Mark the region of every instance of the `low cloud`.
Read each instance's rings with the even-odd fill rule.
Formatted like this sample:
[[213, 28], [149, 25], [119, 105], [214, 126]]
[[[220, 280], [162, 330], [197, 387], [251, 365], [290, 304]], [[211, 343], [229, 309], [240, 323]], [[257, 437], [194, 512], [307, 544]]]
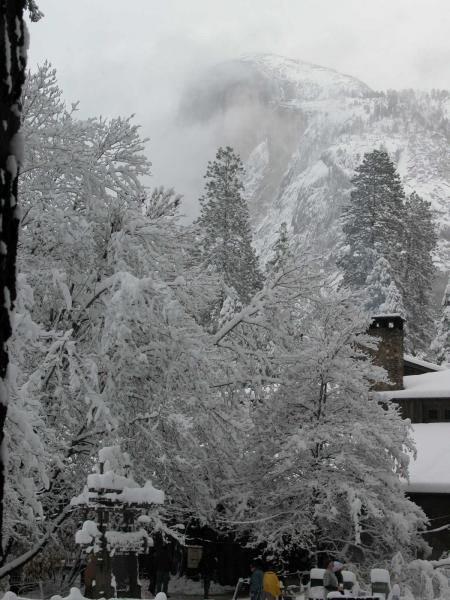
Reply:
[[[39, 4], [46, 17], [31, 27], [30, 66], [48, 58], [57, 69], [61, 86], [68, 101], [80, 100], [80, 111], [83, 116], [100, 115], [109, 116], [135, 114], [145, 136], [150, 138], [149, 156], [153, 163], [153, 183], [176, 187], [186, 197], [185, 210], [194, 215], [207, 160], [213, 158], [216, 144], [221, 141], [218, 132], [225, 123], [212, 120], [187, 126], [177, 120], [181, 98], [190, 82], [217, 62], [234, 58], [246, 53], [269, 52], [297, 58], [336, 69], [359, 78], [375, 89], [398, 88], [450, 88], [448, 61], [450, 54], [450, 16], [447, 0], [378, 0], [372, 4], [358, 0], [217, 0], [134, 0], [127, 4], [117, 0], [79, 0], [72, 2], [57, 0], [40, 0]], [[227, 127], [240, 126], [243, 115], [228, 115]]]

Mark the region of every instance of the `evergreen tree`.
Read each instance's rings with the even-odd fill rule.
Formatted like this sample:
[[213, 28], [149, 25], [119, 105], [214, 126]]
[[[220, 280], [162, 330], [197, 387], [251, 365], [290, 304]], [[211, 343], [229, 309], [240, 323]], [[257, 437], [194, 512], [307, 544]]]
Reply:
[[[347, 250], [338, 263], [343, 271], [343, 284], [357, 289], [368, 286], [368, 295], [373, 296], [368, 302], [368, 309], [377, 312], [389, 312], [381, 309], [381, 305], [398, 308], [395, 312], [403, 313], [406, 320], [406, 349], [413, 354], [427, 351], [433, 334], [432, 287], [435, 270], [432, 257], [437, 241], [430, 204], [415, 193], [406, 198], [399, 176], [387, 153], [382, 150], [376, 150], [365, 155], [352, 181], [355, 187], [351, 194], [350, 201], [343, 213], [343, 228]], [[388, 289], [390, 301], [386, 304]]]
[[399, 314], [404, 317], [405, 313], [402, 296], [392, 276], [390, 264], [384, 257], [380, 256], [376, 261], [373, 269], [367, 278], [366, 282], [367, 288], [367, 298], [366, 307], [367, 311], [374, 315], [377, 314]]
[[405, 208], [405, 246], [403, 256], [403, 267], [401, 281], [404, 303], [407, 316], [406, 325], [407, 335], [406, 342], [408, 351], [414, 354], [428, 350], [434, 331], [434, 316], [432, 308], [432, 286], [436, 271], [433, 261], [433, 255], [437, 242], [437, 236], [431, 211], [431, 204], [423, 199], [414, 192], [406, 199]]
[[364, 286], [367, 278], [373, 269], [378, 256], [383, 256], [389, 263], [396, 281], [401, 270], [402, 253], [404, 242], [403, 234], [405, 217], [404, 192], [399, 176], [387, 152], [383, 150], [376, 150], [365, 154], [362, 164], [356, 169], [356, 173], [352, 181], [354, 188], [351, 193], [350, 201], [343, 213], [343, 230], [348, 251], [338, 262], [344, 273], [343, 284], [358, 288]]
[[232, 288], [228, 288], [228, 290], [224, 290], [224, 298], [217, 321], [218, 327], [219, 329], [223, 327], [227, 322], [231, 321], [236, 314], [243, 308], [237, 296], [236, 291]]
[[248, 208], [242, 194], [243, 190], [242, 178], [243, 168], [241, 160], [230, 146], [218, 150], [215, 161], [208, 163], [204, 196], [200, 199], [201, 207], [201, 214], [197, 222], [201, 230], [203, 262], [222, 277], [224, 285], [236, 291], [239, 301], [245, 304], [262, 285], [262, 275], [259, 269], [258, 260], [252, 242]]
[[402, 296], [397, 286], [394, 281], [391, 281], [386, 291], [385, 301], [381, 306], [379, 311], [383, 314], [398, 314], [404, 318], [405, 316], [405, 311]]
[[450, 363], [450, 278], [445, 291], [442, 303], [442, 315], [438, 327], [438, 331], [431, 348], [436, 358], [439, 363]]
[[272, 247], [272, 257], [266, 262], [266, 272], [270, 273], [279, 271], [292, 256], [292, 252], [290, 246], [286, 222], [283, 222], [280, 227], [277, 240], [275, 242]]

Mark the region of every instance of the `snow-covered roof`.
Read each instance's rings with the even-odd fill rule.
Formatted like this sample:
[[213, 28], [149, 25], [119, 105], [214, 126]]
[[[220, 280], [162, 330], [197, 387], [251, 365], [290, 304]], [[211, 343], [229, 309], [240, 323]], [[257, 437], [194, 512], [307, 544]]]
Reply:
[[406, 487], [407, 491], [414, 493], [450, 493], [450, 422], [445, 423], [419, 423], [413, 425], [413, 437], [415, 441], [417, 450], [417, 458], [410, 461], [410, 480]]
[[147, 481], [143, 487], [135, 487], [125, 488], [119, 493], [105, 493], [104, 497], [115, 502], [119, 502], [131, 504], [164, 504], [164, 492], [160, 490], [155, 489], [150, 481]]
[[405, 354], [404, 355], [404, 361], [413, 364], [435, 371], [445, 370], [445, 367], [432, 363], [411, 355]]
[[450, 369], [446, 369], [435, 372], [425, 373], [424, 374], [407, 376], [403, 378], [404, 390], [399, 390], [382, 392], [378, 392], [378, 397], [389, 399], [414, 398], [450, 398]]
[[133, 480], [131, 478], [116, 474], [112, 471], [108, 471], [102, 474], [98, 473], [93, 473], [88, 475], [87, 479], [88, 489], [93, 490], [107, 489], [114, 490], [122, 490], [125, 488], [137, 488], [138, 484]]
[[[153, 487], [151, 482], [147, 481], [143, 487], [139, 487], [136, 483], [134, 487], [124, 487], [116, 492], [103, 492], [100, 496], [95, 490], [100, 488], [91, 488], [86, 486], [81, 494], [71, 499], [71, 506], [88, 505], [94, 505], [97, 501], [102, 499], [114, 504], [118, 503], [143, 505], [146, 504], [163, 504], [165, 500], [164, 492]], [[107, 489], [116, 489], [112, 486]]]

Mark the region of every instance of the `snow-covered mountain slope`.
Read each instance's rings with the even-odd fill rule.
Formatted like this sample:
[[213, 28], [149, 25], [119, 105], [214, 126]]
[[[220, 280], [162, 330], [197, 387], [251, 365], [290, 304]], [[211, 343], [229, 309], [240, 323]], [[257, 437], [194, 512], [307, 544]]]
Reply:
[[309, 239], [314, 246], [328, 249], [334, 256], [342, 243], [338, 216], [351, 188], [350, 178], [365, 153], [381, 146], [387, 149], [396, 163], [408, 193], [413, 190], [432, 202], [439, 228], [439, 250], [437, 260], [442, 270], [450, 270], [450, 95], [447, 91], [421, 92], [411, 90], [376, 92], [359, 80], [332, 70], [302, 62], [272, 55], [255, 55], [218, 65], [199, 79], [186, 94], [182, 103], [181, 116], [185, 123], [213, 123], [214, 144], [230, 143], [240, 152], [246, 164], [246, 190], [259, 249], [263, 254], [270, 246], [282, 221], [286, 221], [295, 236]]

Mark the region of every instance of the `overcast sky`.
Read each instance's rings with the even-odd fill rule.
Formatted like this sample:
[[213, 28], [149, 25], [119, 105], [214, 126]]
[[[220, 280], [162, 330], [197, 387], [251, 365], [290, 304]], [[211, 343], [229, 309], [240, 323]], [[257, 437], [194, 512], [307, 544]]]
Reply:
[[186, 82], [203, 68], [215, 62], [252, 52], [270, 52], [327, 66], [357, 77], [376, 89], [415, 87], [423, 89], [450, 88], [450, 0], [37, 0], [45, 19], [31, 26], [30, 67], [48, 58], [57, 69], [59, 81], [68, 101], [80, 100], [82, 115], [125, 115], [135, 113], [147, 136], [153, 138], [149, 148], [156, 183], [168, 183], [167, 147], [161, 154], [158, 149], [170, 128], [171, 120]]

